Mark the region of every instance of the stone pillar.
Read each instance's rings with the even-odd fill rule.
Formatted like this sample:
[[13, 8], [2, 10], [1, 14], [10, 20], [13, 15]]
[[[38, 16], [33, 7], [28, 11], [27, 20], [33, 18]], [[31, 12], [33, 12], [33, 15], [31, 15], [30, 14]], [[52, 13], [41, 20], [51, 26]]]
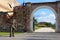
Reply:
[[57, 2], [57, 8], [58, 6], [57, 11], [57, 17], [56, 20], [57, 18], [57, 23], [56, 32], [60, 32], [60, 2]]
[[26, 24], [27, 30], [28, 32], [32, 32], [33, 30], [34, 29], [30, 26], [31, 16], [30, 18], [31, 14], [31, 3], [29, 2], [27, 3], [26, 4]]
[[60, 14], [58, 12], [57, 17], [56, 28], [56, 32], [60, 32]]

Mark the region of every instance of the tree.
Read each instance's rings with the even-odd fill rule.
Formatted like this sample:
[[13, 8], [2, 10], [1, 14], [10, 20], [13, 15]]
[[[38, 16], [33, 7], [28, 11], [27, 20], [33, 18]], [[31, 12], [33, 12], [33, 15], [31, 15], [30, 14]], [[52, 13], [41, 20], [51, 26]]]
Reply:
[[34, 31], [36, 26], [37, 28], [37, 21], [33, 16], [33, 29]]
[[33, 20], [34, 24], [37, 24], [37, 20], [33, 17]]
[[50, 22], [39, 22], [38, 25], [39, 26], [51, 27], [54, 29], [55, 29], [55, 24], [53, 24]]

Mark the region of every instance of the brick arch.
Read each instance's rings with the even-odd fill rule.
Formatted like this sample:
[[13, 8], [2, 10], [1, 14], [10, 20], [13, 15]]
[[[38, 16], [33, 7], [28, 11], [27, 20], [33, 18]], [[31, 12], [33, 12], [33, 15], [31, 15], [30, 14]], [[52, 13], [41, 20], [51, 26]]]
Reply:
[[[34, 9], [31, 14], [30, 19], [30, 27], [33, 32], [34, 27], [33, 29], [33, 17], [34, 13], [39, 9], [44, 8], [50, 9], [53, 13], [54, 12], [56, 19], [57, 17], [57, 13], [52, 7], [43, 5], [38, 7], [37, 5], [37, 8]], [[57, 18], [56, 20], [56, 30], [57, 28]]]
[[50, 6], [46, 6], [42, 5], [44, 6], [37, 6], [31, 13], [32, 16], [34, 13], [35, 12], [39, 9], [44, 8], [46, 8], [52, 10], [54, 13], [56, 17], [57, 15], [57, 11], [55, 10]]
[[56, 18], [57, 22], [56, 32], [60, 32], [60, 1], [55, 1], [57, 2], [50, 2], [38, 3], [31, 3], [29, 2], [24, 4], [26, 4], [25, 7], [25, 15], [26, 19], [25, 23], [27, 23], [25, 25], [27, 29], [28, 33], [29, 31], [33, 31], [33, 27], [31, 30], [31, 22], [32, 16], [31, 16], [33, 11], [38, 7], [43, 6], [48, 6], [48, 8], [51, 8], [54, 12], [55, 10], [55, 12], [57, 16], [56, 15], [57, 20]]
[[57, 7], [58, 9], [57, 4], [57, 2], [48, 2], [46, 3], [32, 3], [31, 5], [32, 11], [36, 8], [40, 6], [47, 6], [53, 8], [57, 13]]

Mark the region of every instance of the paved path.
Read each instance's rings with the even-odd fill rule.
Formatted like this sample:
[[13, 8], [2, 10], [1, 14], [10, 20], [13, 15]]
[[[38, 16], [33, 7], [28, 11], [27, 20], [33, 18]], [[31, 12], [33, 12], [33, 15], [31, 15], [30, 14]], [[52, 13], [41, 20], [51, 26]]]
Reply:
[[20, 35], [19, 37], [19, 35], [15, 37], [18, 37], [22, 39], [23, 40], [60, 40], [60, 33], [48, 32], [37, 32], [33, 33], [25, 33], [24, 35]]
[[48, 32], [42, 32], [38, 33], [40, 32], [36, 32], [34, 33], [28, 33], [20, 34], [15, 37], [10, 37], [12, 38], [6, 37], [0, 37], [0, 40], [60, 40], [60, 33]]
[[34, 31], [37, 32], [55, 32], [55, 30], [50, 27], [44, 27], [40, 28]]
[[[9, 38], [11, 37], [0, 37], [0, 40], [60, 40], [60, 33], [50, 32], [32, 32], [34, 33], [29, 33], [19, 34], [14, 37]], [[39, 29], [39, 31], [40, 31], [40, 30]]]

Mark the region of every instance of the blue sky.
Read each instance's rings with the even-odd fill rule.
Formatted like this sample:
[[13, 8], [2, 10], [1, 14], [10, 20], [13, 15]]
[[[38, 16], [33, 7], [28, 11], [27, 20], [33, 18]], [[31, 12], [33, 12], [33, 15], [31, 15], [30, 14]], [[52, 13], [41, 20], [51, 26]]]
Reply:
[[[51, 10], [47, 8], [40, 8], [42, 9], [38, 9], [34, 14], [35, 15], [33, 15], [38, 22], [51, 22], [53, 25], [56, 21], [55, 18], [56, 20], [54, 12]], [[24, 2], [33, 2], [31, 3], [40, 2], [55, 2], [57, 0], [24, 0]], [[18, 1], [21, 5], [23, 2], [23, 0], [17, 0], [17, 3]]]
[[57, 0], [17, 0], [17, 2], [19, 2], [21, 4], [24, 2], [22, 1], [27, 2], [33, 2], [31, 3], [36, 2], [53, 2]]
[[40, 8], [42, 9], [38, 9], [34, 14], [35, 15], [33, 15], [38, 22], [51, 22], [53, 24], [57, 21], [55, 20], [56, 18], [54, 13], [51, 9], [45, 8]]

